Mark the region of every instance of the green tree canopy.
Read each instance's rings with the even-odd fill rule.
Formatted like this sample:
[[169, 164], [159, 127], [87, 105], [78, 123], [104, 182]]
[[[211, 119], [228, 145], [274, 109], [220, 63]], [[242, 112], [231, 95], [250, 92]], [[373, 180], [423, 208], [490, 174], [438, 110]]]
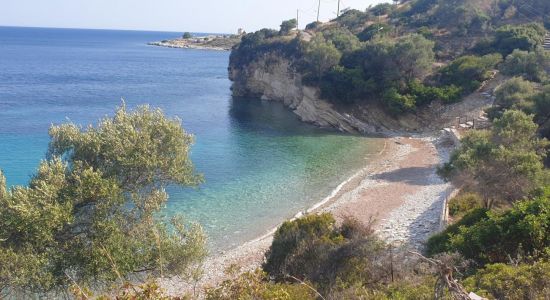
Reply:
[[305, 44], [305, 54], [304, 52], [305, 59], [314, 73], [317, 79], [320, 79], [324, 73], [330, 70], [334, 67], [338, 65], [342, 55], [334, 45], [331, 41], [327, 41], [322, 33], [317, 33], [312, 39], [311, 41]]
[[43, 161], [27, 187], [17, 186], [6, 192], [4, 178], [0, 175], [0, 291], [49, 292], [64, 289], [74, 281], [85, 286], [105, 283], [141, 272], [159, 275], [183, 274], [205, 257], [205, 236], [198, 225], [186, 226], [179, 217], [167, 222], [159, 213], [168, 198], [164, 188], [170, 184], [195, 185], [201, 182], [201, 177], [195, 174], [188, 154], [193, 138], [182, 129], [179, 120], [166, 118], [160, 110], [152, 110], [145, 106], [129, 112], [124, 106], [118, 109], [114, 117], [102, 119], [96, 127], [89, 126], [84, 129], [74, 124], [54, 126], [50, 129], [51, 140], [48, 160]]
[[431, 255], [443, 252], [458, 252], [466, 258], [473, 260], [481, 265], [492, 263], [509, 263], [511, 258], [515, 259], [522, 255], [529, 256], [533, 259], [545, 258], [550, 252], [550, 196], [548, 188], [542, 195], [531, 200], [522, 200], [515, 203], [512, 209], [503, 212], [475, 209], [466, 214], [462, 220], [448, 227], [445, 231], [430, 238], [427, 251]]
[[289, 20], [283, 21], [281, 25], [280, 26], [280, 34], [286, 35], [287, 34], [293, 29], [295, 29], [297, 26], [297, 20], [295, 19], [291, 19]]
[[534, 84], [519, 77], [515, 77], [505, 82], [496, 89], [495, 94], [496, 99], [495, 104], [499, 106], [502, 109], [520, 109], [526, 112], [531, 111], [529, 112], [533, 113], [531, 106], [532, 106], [529, 98], [533, 96], [535, 92], [535, 88]]
[[546, 156], [547, 141], [539, 139], [537, 135], [537, 126], [533, 121], [533, 117], [520, 111], [510, 110], [504, 113], [502, 117], [494, 121], [494, 128], [490, 131], [471, 131], [463, 138], [461, 147], [453, 153], [449, 163], [444, 165], [440, 173], [445, 177], [452, 180], [459, 186], [463, 186], [477, 193], [483, 197], [487, 207], [491, 207], [495, 201], [506, 201], [510, 202], [521, 199], [535, 189], [542, 186], [547, 179], [547, 175], [543, 165], [543, 160]]
[[495, 46], [501, 54], [508, 55], [517, 49], [525, 51], [532, 51], [536, 49], [536, 47], [542, 45], [545, 37], [546, 31], [543, 25], [538, 23], [528, 23], [530, 24], [512, 25], [506, 25], [497, 29], [495, 37]]
[[539, 82], [544, 81], [548, 75], [546, 70], [550, 70], [550, 52], [539, 49], [529, 52], [515, 49], [511, 54], [507, 56], [501, 67], [502, 72], [506, 75], [517, 76], [522, 76], [528, 80], [531, 80]]

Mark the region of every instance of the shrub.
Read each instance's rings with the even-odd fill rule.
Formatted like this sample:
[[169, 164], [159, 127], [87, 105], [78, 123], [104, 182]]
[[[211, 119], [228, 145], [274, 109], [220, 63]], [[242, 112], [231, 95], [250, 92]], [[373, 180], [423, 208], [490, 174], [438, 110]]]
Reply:
[[530, 24], [512, 25], [506, 25], [497, 29], [495, 36], [495, 48], [502, 54], [506, 56], [517, 49], [525, 51], [533, 51], [539, 46], [543, 44], [546, 31], [543, 25], [538, 23], [528, 23]]
[[383, 96], [383, 100], [385, 104], [391, 113], [396, 114], [401, 114], [407, 112], [413, 111], [416, 106], [416, 100], [413, 95], [405, 94], [401, 94], [397, 89], [392, 87], [385, 92]]
[[320, 80], [325, 73], [338, 65], [342, 56], [341, 52], [337, 49], [331, 41], [327, 41], [322, 33], [317, 33], [313, 39], [305, 44], [304, 55], [304, 59], [307, 64], [308, 68], [317, 80]]
[[546, 156], [545, 148], [548, 144], [547, 140], [540, 139], [537, 133], [537, 125], [533, 121], [533, 116], [528, 115], [521, 111], [509, 110], [504, 112], [501, 118], [494, 120], [492, 131], [470, 131], [462, 139], [461, 146], [451, 155], [451, 159], [440, 171], [440, 175], [452, 180], [456, 185], [461, 186], [480, 195], [483, 199], [485, 206], [489, 208], [496, 202], [511, 203], [525, 197], [531, 192], [539, 188], [545, 184], [548, 174], [543, 165], [543, 160]]
[[482, 199], [477, 194], [473, 193], [464, 193], [466, 194], [459, 195], [453, 198], [449, 202], [449, 214], [454, 217], [459, 217], [475, 209], [482, 208], [483, 204]]
[[447, 86], [438, 87], [432, 86], [427, 86], [423, 84], [417, 80], [413, 80], [409, 85], [409, 90], [411, 95], [415, 97], [417, 106], [428, 104], [435, 100], [443, 101], [441, 102], [446, 103], [451, 103], [455, 102], [460, 99], [462, 93], [462, 89], [453, 85]]
[[358, 284], [374, 286], [380, 283], [388, 281], [389, 277], [385, 258], [386, 246], [372, 235], [373, 231], [369, 226], [365, 226], [355, 220], [345, 220], [340, 227], [336, 227], [334, 219], [328, 214], [310, 216], [290, 222], [285, 222], [276, 232], [271, 248], [266, 254], [266, 262], [263, 267], [270, 276], [278, 281], [290, 280], [294, 277], [311, 282], [323, 292], [331, 290], [344, 282], [350, 285]]
[[191, 33], [187, 32], [185, 32], [182, 37], [184, 39], [189, 39], [193, 37]]
[[491, 54], [480, 57], [476, 56], [463, 56], [455, 60], [450, 64], [442, 69], [440, 72], [440, 79], [441, 83], [449, 85], [452, 84], [463, 88], [465, 92], [469, 92], [473, 91], [479, 87], [483, 81], [489, 79], [491, 74], [490, 71], [496, 67], [496, 65], [502, 61], [502, 56], [498, 54]]
[[371, 40], [376, 37], [383, 37], [388, 35], [395, 30], [391, 24], [375, 23], [368, 26], [361, 32], [357, 35], [360, 41], [367, 41]]
[[358, 38], [347, 29], [344, 27], [336, 26], [332, 26], [322, 30], [323, 35], [327, 41], [331, 41], [334, 45], [340, 52], [345, 53], [354, 51], [360, 48], [361, 44]]
[[339, 16], [336, 20], [338, 23], [347, 28], [353, 32], [358, 28], [360, 28], [368, 21], [369, 17], [367, 13], [354, 9], [352, 9], [345, 12]]
[[297, 20], [295, 19], [291, 19], [289, 20], [283, 21], [281, 25], [280, 24], [280, 29], [279, 34], [284, 35], [285, 35], [289, 34], [291, 30], [295, 29], [297, 26]]
[[532, 82], [526, 81], [519, 77], [515, 77], [506, 81], [498, 87], [495, 92], [495, 104], [498, 105], [501, 110], [512, 109], [520, 109], [527, 113], [533, 113], [532, 102], [531, 104], [530, 97], [534, 96], [535, 90], [534, 92], [535, 87]]
[[[183, 275], [200, 264], [206, 255], [204, 234], [200, 226], [186, 226], [179, 217], [167, 222], [158, 215], [168, 198], [164, 188], [170, 185], [195, 185], [201, 182], [201, 177], [196, 174], [188, 154], [194, 138], [183, 130], [178, 120], [166, 118], [162, 112], [144, 106], [130, 112], [123, 106], [117, 110], [113, 117], [101, 119], [96, 126], [81, 127], [73, 123], [50, 127], [49, 159], [42, 162], [27, 187], [16, 187], [6, 193], [5, 186], [0, 187], [0, 291], [25, 292], [37, 294], [64, 290], [75, 281], [84, 286], [99, 286], [121, 279], [134, 278], [145, 271], [152, 276], [165, 275]], [[6, 183], [0, 173], [0, 184]]]
[[465, 287], [469, 290], [474, 291], [478, 294], [497, 299], [546, 299], [550, 293], [550, 262], [540, 260], [531, 265], [527, 264], [520, 264], [517, 266], [506, 265], [501, 263], [488, 265], [483, 269], [479, 270], [475, 275], [468, 278], [464, 281]]
[[337, 103], [351, 103], [357, 100], [364, 98], [372, 91], [376, 88], [373, 83], [365, 80], [362, 69], [358, 68], [350, 69], [338, 66], [324, 75], [320, 85], [322, 97], [323, 97]]
[[515, 49], [511, 54], [507, 56], [501, 67], [503, 74], [511, 76], [522, 76], [528, 80], [540, 82], [545, 80], [547, 78], [547, 74], [546, 70], [550, 68], [550, 54], [546, 51], [538, 49], [534, 51], [530, 52]]
[[516, 203], [512, 209], [502, 213], [492, 212], [486, 213], [482, 210], [475, 210], [467, 214], [464, 219], [453, 225], [440, 234], [432, 237], [428, 243], [428, 252], [431, 254], [443, 252], [458, 252], [466, 258], [471, 259], [482, 265], [489, 263], [497, 263], [508, 262], [512, 258], [522, 255], [527, 255], [535, 258], [550, 254], [550, 191], [547, 190], [545, 194], [532, 200], [525, 200]]
[[237, 66], [242, 66], [247, 64], [267, 53], [277, 53], [285, 57], [301, 57], [302, 53], [301, 45], [298, 38], [290, 40], [279, 36], [279, 32], [271, 29], [262, 29], [256, 32], [247, 34], [242, 37], [241, 42], [234, 47], [230, 55], [230, 65]]
[[307, 30], [313, 30], [319, 27], [322, 23], [323, 22], [315, 21], [314, 22], [307, 24], [305, 28]]
[[429, 256], [433, 256], [440, 253], [451, 252], [450, 239], [453, 236], [459, 233], [461, 228], [470, 226], [488, 218], [488, 210], [484, 208], [479, 208], [471, 211], [466, 214], [457, 222], [449, 226], [442, 232], [434, 235], [429, 238], [426, 245], [426, 252]]
[[380, 3], [369, 9], [369, 12], [377, 16], [386, 15], [391, 13], [393, 9], [393, 5], [389, 3]]
[[270, 282], [266, 274], [259, 270], [242, 274], [234, 279], [225, 281], [215, 288], [206, 289], [206, 300], [222, 300], [245, 299], [266, 299], [289, 300], [315, 300], [317, 296], [315, 292], [305, 285], [301, 284], [278, 283]]
[[[335, 230], [335, 219], [329, 214], [323, 214], [321, 215], [311, 215], [292, 221], [284, 222], [275, 233], [273, 242], [269, 250], [266, 254], [266, 261], [263, 268], [269, 275], [280, 279], [284, 279], [285, 275], [289, 274], [303, 276], [303, 265], [307, 263], [307, 258], [316, 262], [320, 258], [305, 250], [310, 250], [320, 251], [321, 244], [313, 249], [312, 244], [321, 242], [326, 246], [330, 247], [342, 242], [344, 237]], [[300, 255], [308, 255], [308, 258], [303, 257], [301, 265], [297, 265], [296, 258]]]
[[534, 104], [535, 106], [536, 118], [539, 124], [543, 124], [547, 122], [550, 118], [550, 85], [544, 85], [540, 92], [536, 93], [533, 97]]

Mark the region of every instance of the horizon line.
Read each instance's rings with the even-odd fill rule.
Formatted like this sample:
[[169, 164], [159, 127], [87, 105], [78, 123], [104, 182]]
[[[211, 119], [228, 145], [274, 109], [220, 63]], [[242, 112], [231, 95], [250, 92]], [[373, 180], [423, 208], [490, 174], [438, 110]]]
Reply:
[[225, 35], [233, 33], [213, 32], [187, 31], [162, 30], [138, 29], [126, 29], [104, 28], [97, 28], [75, 27], [68, 27], [46, 26], [36, 26], [14, 25], [6, 25], [0, 24], [0, 27], [11, 28], [23, 28], [46, 29], [54, 29], [77, 30], [90, 30], [113, 31], [125, 31], [144, 32], [148, 32], [171, 33], [177, 33], [181, 34], [186, 32], [195, 33], [217, 34], [221, 34]]

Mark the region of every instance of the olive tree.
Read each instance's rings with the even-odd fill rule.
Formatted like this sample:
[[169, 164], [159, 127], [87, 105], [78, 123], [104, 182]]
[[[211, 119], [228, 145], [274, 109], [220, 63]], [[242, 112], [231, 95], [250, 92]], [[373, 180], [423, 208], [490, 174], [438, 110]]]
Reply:
[[167, 118], [161, 111], [144, 106], [130, 112], [122, 105], [113, 117], [102, 119], [97, 126], [81, 127], [75, 124], [52, 126], [49, 131], [51, 139], [47, 159], [42, 162], [27, 186], [19, 186], [6, 190], [4, 177], [0, 175], [0, 292], [40, 293], [61, 291], [73, 283], [90, 287], [100, 287], [115, 280], [125, 280], [134, 274], [148, 274], [153, 276], [184, 275], [198, 267], [206, 255], [204, 234], [200, 226], [186, 223], [179, 217], [168, 220], [161, 215], [161, 209], [165, 206], [168, 196], [164, 189], [169, 185], [195, 186], [203, 180], [195, 172], [188, 153], [194, 138], [182, 129], [179, 120]]

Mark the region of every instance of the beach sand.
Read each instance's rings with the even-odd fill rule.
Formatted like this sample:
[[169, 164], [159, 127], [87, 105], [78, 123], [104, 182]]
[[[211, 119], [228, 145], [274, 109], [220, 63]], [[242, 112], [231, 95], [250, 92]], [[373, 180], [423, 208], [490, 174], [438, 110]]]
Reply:
[[[452, 146], [448, 141], [429, 137], [391, 137], [385, 139], [385, 145], [381, 153], [368, 162], [368, 165], [339, 187], [332, 196], [306, 212], [313, 213], [331, 212], [339, 222], [348, 215], [366, 223], [372, 219], [377, 232], [385, 241], [397, 244], [405, 244], [420, 250], [428, 237], [441, 228], [440, 222], [446, 198], [454, 191], [452, 185], [446, 183], [436, 175], [436, 167], [448, 159]], [[206, 287], [216, 286], [224, 280], [229, 279], [225, 271], [229, 266], [237, 266], [244, 272], [254, 270], [260, 267], [273, 238], [274, 229], [259, 238], [223, 253], [212, 254], [204, 265], [205, 276], [196, 285], [196, 290], [202, 290]], [[192, 286], [177, 278], [161, 280], [163, 287], [169, 295], [179, 295], [193, 290]]]

